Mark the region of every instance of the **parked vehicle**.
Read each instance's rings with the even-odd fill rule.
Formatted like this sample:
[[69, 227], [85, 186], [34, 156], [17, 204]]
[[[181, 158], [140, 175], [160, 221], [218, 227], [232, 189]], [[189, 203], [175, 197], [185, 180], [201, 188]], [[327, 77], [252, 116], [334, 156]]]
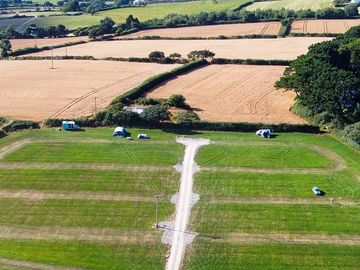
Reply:
[[272, 131], [269, 129], [261, 129], [257, 131], [256, 130], [256, 135], [260, 136], [264, 138], [270, 138], [272, 134]]
[[138, 134], [137, 137], [139, 139], [150, 139], [151, 137], [149, 135], [145, 134]]
[[64, 130], [76, 130], [79, 128], [76, 124], [75, 121], [62, 121], [62, 126]]
[[317, 196], [320, 196], [322, 193], [319, 187], [313, 187], [312, 189], [313, 193]]

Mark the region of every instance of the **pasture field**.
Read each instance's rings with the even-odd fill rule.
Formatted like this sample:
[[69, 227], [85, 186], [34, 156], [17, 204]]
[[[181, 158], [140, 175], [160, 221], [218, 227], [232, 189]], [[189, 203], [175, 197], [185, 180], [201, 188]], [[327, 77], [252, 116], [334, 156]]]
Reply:
[[[161, 50], [167, 55], [174, 53], [180, 53], [185, 59], [188, 53], [194, 50], [202, 50], [206, 49], [214, 52], [218, 58], [241, 59], [264, 59], [269, 60], [273, 59], [288, 60], [293, 60], [298, 56], [307, 52], [309, 46], [313, 44], [328, 40], [332, 38], [314, 37], [295, 38], [263, 39], [202, 40], [120, 40], [93, 42], [67, 47], [67, 54], [73, 56], [93, 56], [98, 59], [109, 57], [147, 57], [150, 52]], [[50, 56], [51, 51], [43, 51], [28, 55], [39, 56]], [[53, 50], [54, 55], [65, 56], [65, 50], [62, 48]]]
[[[200, 195], [200, 201], [193, 207], [190, 230], [200, 233], [188, 249], [183, 269], [306, 269], [315, 266], [319, 269], [357, 269], [359, 264], [360, 238], [359, 220], [360, 208], [360, 152], [327, 134], [282, 133], [272, 139], [264, 140], [251, 133], [229, 132], [151, 130], [129, 129], [133, 136], [139, 133], [148, 133], [153, 139], [145, 141], [134, 140], [130, 141], [112, 138], [112, 128], [87, 129], [82, 132], [67, 132], [50, 129], [33, 130], [12, 134], [0, 140], [0, 211], [0, 268], [13, 269], [20, 265], [50, 267], [54, 265], [72, 269], [164, 269], [168, 248], [160, 242], [161, 232], [154, 229], [155, 207], [153, 194], [163, 193], [159, 208], [159, 220], [167, 220], [174, 212], [174, 207], [169, 203], [170, 198], [178, 189], [179, 174], [171, 167], [182, 159], [184, 147], [176, 143], [175, 138], [183, 134], [189, 137], [210, 138], [213, 143], [200, 149], [196, 159], [202, 170], [196, 175], [194, 191]], [[327, 193], [322, 197], [314, 197], [310, 188], [317, 185]]]
[[78, 37], [74, 37], [56, 38], [36, 39], [11, 39], [10, 41], [12, 46], [12, 50], [14, 51], [20, 49], [31, 47], [38, 47], [51, 46], [62, 45], [67, 43], [83, 41], [87, 41], [90, 39], [86, 36], [80, 36]]
[[279, 66], [257, 66], [235, 65], [211, 65], [178, 77], [156, 88], [151, 92], [147, 94], [148, 97], [161, 98], [167, 98], [173, 94], [183, 94], [190, 106], [197, 109], [196, 111], [201, 119], [213, 121], [252, 122], [275, 123], [303, 123], [304, 121], [289, 111], [295, 97], [293, 93], [275, 89], [274, 84], [282, 74], [285, 67]]
[[291, 25], [291, 33], [305, 33], [303, 34], [314, 33], [326, 34], [328, 33], [333, 34], [344, 33], [352, 27], [360, 25], [360, 19], [347, 19], [345, 20], [300, 20], [294, 21]]
[[171, 28], [157, 29], [153, 29], [141, 31], [131, 34], [119, 37], [120, 39], [125, 38], [138, 38], [148, 36], [158, 36], [168, 38], [184, 38], [199, 37], [203, 38], [223, 36], [229, 37], [238, 36], [251, 35], [255, 34], [260, 35], [277, 35], [279, 31], [281, 26], [280, 22], [262, 22], [258, 23], [229, 24], [217, 25], [200, 26], [188, 27]]
[[278, 10], [283, 8], [287, 9], [296, 10], [304, 10], [308, 9], [315, 10], [331, 7], [332, 7], [333, 0], [281, 0], [277, 1], [270, 1], [256, 2], [246, 8], [246, 10], [254, 11], [258, 9], [264, 10], [269, 9], [271, 9]]
[[[249, 141], [249, 137], [239, 137], [237, 141], [227, 137], [214, 139], [214, 144], [200, 149], [197, 159], [203, 170], [195, 177], [195, 192], [200, 194], [201, 199], [192, 212], [191, 230], [200, 233], [187, 253], [185, 269], [199, 269], [200, 265], [207, 269], [308, 269], [313, 266], [319, 269], [335, 269], [339, 268], [358, 269], [359, 258], [360, 234], [357, 218], [360, 212], [360, 185], [359, 181], [360, 167], [360, 152], [326, 135], [282, 134], [266, 143], [255, 140]], [[305, 149], [294, 151], [300, 155], [310, 149], [323, 150], [311, 158], [308, 154], [299, 159], [299, 163], [293, 159], [290, 149], [301, 144]], [[314, 186], [319, 186], [326, 194], [322, 197], [315, 197], [310, 189]], [[274, 145], [274, 150], [283, 153], [273, 157], [263, 145]], [[290, 150], [283, 152], [278, 147], [279, 143]], [[241, 148], [246, 144], [252, 147], [257, 144], [258, 149]], [[251, 163], [251, 170], [245, 167], [247, 162]], [[314, 173], [312, 166], [318, 167], [319, 171]], [[277, 169], [284, 161], [287, 166]], [[292, 170], [297, 165], [302, 169]], [[269, 162], [276, 164], [269, 168]]]
[[119, 23], [124, 22], [126, 18], [130, 15], [136, 17], [141, 21], [145, 21], [151, 19], [161, 19], [167, 15], [176, 13], [177, 14], [187, 15], [196, 14], [201, 12], [222, 11], [232, 10], [237, 8], [241, 5], [245, 3], [249, 2], [249, 0], [218, 0], [215, 2], [211, 0], [199, 0], [195, 1], [181, 2], [174, 3], [170, 3], [150, 4], [144, 7], [135, 7], [114, 9], [97, 13], [97, 15], [104, 17], [111, 17], [115, 21]]
[[[51, 60], [41, 60], [39, 61], [1, 61], [0, 66], [1, 76], [0, 80], [3, 90], [0, 94], [0, 115], [23, 119], [42, 120], [52, 117], [57, 117], [64, 118], [68, 117], [72, 118], [91, 115], [94, 113], [94, 97], [96, 97], [96, 106], [98, 110], [107, 106], [117, 96], [129, 90], [142, 82], [147, 78], [174, 68], [178, 65], [164, 65], [148, 63], [131, 63], [107, 61], [83, 61], [63, 60], [55, 61], [54, 65], [54, 69], [51, 69]], [[19, 74], [21, 74], [21, 80], [19, 80]]]
[[24, 26], [24, 28], [25, 28], [31, 24], [35, 24], [40, 27], [55, 26], [60, 24], [64, 25], [67, 29], [74, 30], [81, 27], [86, 27], [97, 24], [105, 17], [95, 15], [91, 15], [85, 14], [86, 15], [72, 16], [66, 16], [68, 15], [60, 16], [51, 16], [39, 17], [35, 18], [32, 20], [27, 22]]

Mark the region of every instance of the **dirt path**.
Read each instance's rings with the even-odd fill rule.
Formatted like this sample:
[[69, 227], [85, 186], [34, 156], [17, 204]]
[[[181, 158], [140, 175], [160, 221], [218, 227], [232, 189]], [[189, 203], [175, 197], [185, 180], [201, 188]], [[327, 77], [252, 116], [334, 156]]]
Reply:
[[186, 245], [190, 243], [194, 236], [186, 233], [192, 207], [198, 197], [192, 192], [193, 184], [193, 175], [197, 172], [198, 168], [195, 162], [195, 156], [199, 148], [210, 143], [210, 141], [206, 139], [177, 138], [177, 142], [185, 145], [185, 154], [181, 169], [180, 190], [176, 198], [176, 215], [173, 229], [171, 230], [172, 234], [170, 254], [166, 264], [166, 270], [179, 270], [181, 266], [185, 250]]
[[279, 204], [283, 205], [290, 204], [300, 204], [323, 205], [338, 205], [356, 207], [360, 207], [360, 201], [354, 200], [334, 198], [317, 197], [315, 198], [302, 198], [280, 197], [223, 197], [219, 197], [207, 196], [206, 201], [210, 203], [227, 203], [250, 204]]
[[342, 234], [337, 235], [319, 234], [300, 234], [278, 233], [255, 233], [235, 232], [224, 235], [226, 236], [215, 241], [232, 243], [237, 244], [252, 244], [250, 245], [259, 244], [271, 243], [286, 244], [319, 244], [342, 245], [350, 246], [355, 245], [360, 245], [360, 235]]
[[50, 241], [54, 240], [69, 241], [81, 241], [100, 242], [123, 243], [138, 243], [155, 242], [159, 240], [161, 236], [161, 232], [154, 231], [120, 230], [105, 228], [94, 228], [72, 227], [42, 227], [12, 226], [0, 225], [0, 239], [13, 240], [43, 240]]
[[10, 153], [15, 151], [21, 148], [30, 143], [31, 143], [31, 140], [29, 139], [23, 139], [25, 140], [20, 140], [13, 143], [5, 146], [0, 149], [0, 160], [4, 158], [4, 157]]
[[155, 198], [151, 197], [143, 196], [131, 194], [118, 193], [90, 192], [80, 191], [76, 192], [68, 191], [60, 191], [52, 192], [33, 190], [27, 190], [0, 190], [0, 198], [21, 199], [28, 199], [34, 201], [55, 199], [68, 200], [74, 199], [75, 200], [105, 201], [122, 201], [145, 202], [153, 202]]
[[0, 266], [3, 265], [5, 266], [16, 267], [16, 269], [21, 269], [21, 270], [25, 269], [40, 270], [82, 270], [81, 268], [77, 268], [65, 266], [60, 266], [48, 264], [39, 263], [27, 261], [10, 259], [4, 258], [0, 258]]

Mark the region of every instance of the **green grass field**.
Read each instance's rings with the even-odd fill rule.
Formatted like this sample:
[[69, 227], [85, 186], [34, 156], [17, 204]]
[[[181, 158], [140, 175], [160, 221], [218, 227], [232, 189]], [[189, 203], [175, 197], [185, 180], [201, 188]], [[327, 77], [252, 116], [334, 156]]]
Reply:
[[254, 11], [258, 9], [264, 10], [267, 9], [273, 9], [278, 10], [283, 8], [287, 9], [296, 10], [304, 10], [309, 9], [316, 10], [334, 6], [332, 5], [333, 1], [331, 0], [280, 0], [278, 1], [272, 1], [256, 2], [253, 4], [247, 7], [246, 10], [249, 10]]
[[174, 3], [152, 4], [142, 7], [122, 8], [101, 12], [98, 14], [104, 17], [111, 17], [114, 21], [118, 22], [122, 22], [130, 15], [137, 17], [140, 21], [144, 21], [156, 18], [160, 19], [164, 17], [169, 14], [188, 14], [186, 15], [201, 13], [199, 12], [224, 11], [235, 9], [244, 3], [249, 2], [249, 0], [217, 0], [215, 4], [213, 0], [199, 0], [197, 1], [182, 2]]
[[[156, 194], [163, 194], [159, 210], [159, 220], [168, 220], [174, 213], [175, 208], [168, 200], [178, 189], [179, 174], [171, 167], [182, 160], [184, 147], [175, 141], [177, 136], [210, 138], [214, 143], [201, 149], [198, 153], [197, 160], [204, 170], [195, 175], [194, 191], [200, 194], [200, 200], [192, 209], [191, 230], [199, 233], [186, 255], [184, 270], [209, 269], [308, 269], [313, 266], [319, 269], [358, 269], [360, 244], [356, 239], [351, 246], [341, 239], [360, 236], [360, 181], [360, 151], [344, 144], [328, 134], [319, 135], [298, 133], [280, 134], [274, 139], [264, 140], [251, 133], [227, 132], [191, 132], [130, 129], [134, 137], [137, 133], [147, 133], [153, 138], [147, 141], [112, 139], [112, 128], [87, 129], [83, 132], [67, 132], [50, 129], [35, 130], [15, 133], [0, 140], [0, 149], [26, 139], [28, 143], [4, 155], [0, 163], [0, 239], [0, 269], [14, 269], [8, 265], [1, 266], [1, 258], [90, 269], [164, 269], [167, 249], [160, 241], [160, 233], [153, 228], [155, 216], [155, 201], [150, 200]], [[335, 243], [316, 242], [310, 243], [288, 243], [282, 238], [265, 238], [267, 234], [283, 235], [329, 235], [335, 237]], [[328, 157], [338, 155], [346, 165], [339, 171], [333, 171], [334, 161]], [[311, 188], [316, 185], [327, 193], [323, 198], [314, 197]], [[125, 238], [139, 232], [139, 237], [151, 236], [151, 240], [140, 244], [138, 238]], [[240, 243], [230, 235], [247, 234], [249, 240]], [[110, 235], [126, 235], [109, 242], [103, 234], [106, 229]], [[229, 167], [251, 169], [251, 172], [229, 171]], [[261, 243], [251, 240], [254, 234], [264, 235]], [[81, 241], [76, 238], [78, 230], [85, 232]], [[49, 194], [55, 197], [42, 198], [43, 194]], [[315, 174], [312, 169], [322, 170]]]
[[105, 17], [93, 15], [95, 16], [85, 14], [87, 15], [71, 16], [51, 16], [39, 17], [35, 19], [28, 23], [29, 24], [36, 24], [36, 25], [41, 27], [54, 26], [61, 24], [65, 26], [67, 28], [71, 30], [76, 29], [80, 27], [86, 27], [97, 24]]

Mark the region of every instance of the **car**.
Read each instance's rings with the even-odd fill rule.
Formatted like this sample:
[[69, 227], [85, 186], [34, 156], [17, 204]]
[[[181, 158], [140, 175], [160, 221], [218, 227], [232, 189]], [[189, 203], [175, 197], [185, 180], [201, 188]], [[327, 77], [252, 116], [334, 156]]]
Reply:
[[257, 131], [256, 134], [256, 135], [260, 136], [264, 138], [271, 138], [272, 132], [270, 129], [261, 129]]
[[320, 196], [322, 193], [319, 187], [314, 186], [312, 189], [313, 193], [317, 196]]
[[145, 134], [138, 134], [137, 137], [139, 139], [150, 139], [151, 137], [149, 135]]

